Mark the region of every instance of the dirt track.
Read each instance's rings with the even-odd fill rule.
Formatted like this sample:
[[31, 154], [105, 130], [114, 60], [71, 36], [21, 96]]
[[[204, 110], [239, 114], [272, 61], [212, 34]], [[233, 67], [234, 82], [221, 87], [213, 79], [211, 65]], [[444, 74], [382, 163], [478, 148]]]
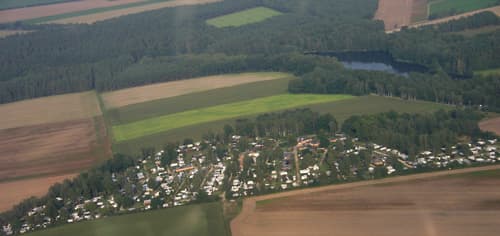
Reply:
[[113, 1], [105, 0], [83, 0], [81, 1], [70, 2], [38, 6], [5, 10], [0, 11], [0, 23], [12, 22], [42, 17], [61, 14], [91, 9], [98, 8], [114, 6], [143, 1], [144, 0], [117, 0]]
[[122, 16], [132, 14], [148, 11], [164, 8], [191, 5], [206, 4], [221, 1], [223, 0], [171, 0], [173, 1], [164, 2], [129, 8], [116, 10], [100, 13], [92, 14], [81, 16], [63, 19], [48, 22], [46, 23], [69, 24], [73, 24], [82, 23], [89, 24]]
[[[231, 222], [232, 236], [255, 235], [381, 235], [432, 235], [496, 235], [500, 229], [500, 191], [498, 187], [500, 180], [472, 181], [451, 178], [442, 180], [414, 182], [410, 185], [406, 182], [446, 176], [453, 174], [460, 174], [486, 170], [500, 170], [500, 165], [430, 173], [407, 176], [306, 189], [244, 199], [242, 212]], [[256, 208], [256, 201], [278, 199], [261, 206]]]
[[0, 182], [1, 195], [0, 196], [0, 212], [10, 209], [13, 205], [19, 202], [24, 199], [34, 196], [40, 197], [47, 193], [49, 187], [55, 183], [60, 182], [64, 180], [73, 178], [77, 174], [69, 174], [65, 175], [45, 177], [42, 177], [34, 179], [21, 180], [8, 182]]
[[500, 117], [496, 117], [498, 118], [494, 118], [483, 121], [479, 123], [479, 126], [481, 130], [485, 131], [489, 131], [495, 133], [500, 136]]
[[247, 74], [224, 75], [203, 77], [170, 82], [154, 84], [126, 89], [105, 93], [102, 96], [105, 104], [107, 108], [114, 108], [160, 99], [183, 95], [185, 94], [210, 90], [218, 88], [229, 87], [254, 82], [264, 81], [288, 77], [288, 74], [278, 73], [245, 73]]

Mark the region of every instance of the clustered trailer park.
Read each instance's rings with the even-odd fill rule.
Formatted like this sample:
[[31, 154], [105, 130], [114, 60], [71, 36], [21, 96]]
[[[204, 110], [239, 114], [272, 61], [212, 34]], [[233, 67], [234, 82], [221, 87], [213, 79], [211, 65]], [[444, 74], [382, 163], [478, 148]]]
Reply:
[[[217, 199], [223, 195], [230, 200], [248, 196], [288, 190], [309, 186], [343, 182], [348, 181], [355, 176], [362, 176], [366, 179], [370, 179], [421, 171], [458, 168], [474, 165], [492, 164], [500, 161], [499, 144], [496, 139], [488, 140], [478, 140], [468, 143], [459, 143], [448, 150], [444, 147], [440, 153], [425, 151], [413, 158], [395, 149], [368, 142], [361, 142], [356, 138], [348, 137], [342, 134], [334, 134], [326, 143], [314, 135], [299, 137], [293, 145], [287, 145], [291, 140], [279, 140], [267, 137], [250, 138], [232, 134], [230, 143], [202, 141], [198, 142], [186, 141], [183, 145], [173, 146], [171, 151], [162, 150], [140, 158], [133, 166], [121, 172], [112, 173], [110, 177], [102, 182], [117, 183], [123, 187], [112, 193], [98, 193], [86, 198], [82, 196], [77, 202], [60, 197], [55, 198], [69, 210], [59, 212], [55, 218], [47, 217], [47, 205], [41, 205], [27, 211], [26, 216], [21, 219], [22, 226], [18, 233], [25, 233], [57, 225], [97, 219], [111, 215], [155, 209], [175, 207], [206, 199]], [[3, 234], [13, 235], [12, 224], [2, 226]]]

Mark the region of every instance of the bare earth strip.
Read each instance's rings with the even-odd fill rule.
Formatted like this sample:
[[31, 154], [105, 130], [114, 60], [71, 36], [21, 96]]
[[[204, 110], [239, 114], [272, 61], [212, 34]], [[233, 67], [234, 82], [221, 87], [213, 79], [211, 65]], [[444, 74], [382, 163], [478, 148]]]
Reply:
[[0, 105], [0, 126], [0, 130], [3, 129], [50, 123], [72, 120], [77, 120], [85, 118], [89, 118], [101, 115], [101, 111], [99, 105], [95, 92], [84, 92], [82, 93], [75, 93], [34, 99], [5, 104]]
[[[500, 200], [499, 179], [481, 179], [469, 180], [463, 177], [447, 178], [436, 178], [456, 174], [461, 174], [489, 170], [500, 171], [500, 165], [437, 172], [344, 184], [312, 188], [244, 199], [242, 212], [231, 223], [232, 236], [255, 235], [284, 235], [288, 236], [299, 235], [341, 235], [349, 236], [372, 235], [389, 236], [404, 235], [415, 236], [428, 235], [432, 236], [496, 235], [500, 230]], [[269, 200], [258, 207], [256, 201]]]
[[492, 132], [500, 136], [500, 117], [496, 117], [498, 118], [494, 118], [483, 121], [479, 123], [480, 130]]
[[385, 30], [392, 30], [407, 25], [411, 24], [414, 0], [379, 0], [379, 3], [377, 11], [375, 15], [375, 19], [384, 21], [385, 26]]
[[100, 13], [92, 14], [81, 16], [63, 19], [47, 22], [45, 23], [70, 24], [84, 23], [89, 24], [122, 16], [132, 14], [164, 8], [192, 5], [205, 4], [218, 2], [223, 0], [171, 0], [173, 1], [164, 2], [153, 4], [144, 5], [144, 6], [133, 7]]
[[162, 83], [137, 87], [115, 91], [102, 94], [102, 97], [107, 108], [116, 108], [139, 103], [166, 98], [197, 92], [205, 91], [214, 89], [234, 86], [249, 83], [283, 78], [291, 76], [289, 74], [281, 73], [245, 73], [243, 74], [237, 74], [212, 76]]
[[76, 172], [75, 174], [69, 174], [57, 176], [53, 176], [33, 179], [13, 181], [11, 182], [0, 182], [0, 189], [2, 189], [2, 193], [0, 195], [0, 212], [8, 210], [16, 204], [24, 199], [28, 198], [32, 196], [40, 197], [46, 194], [50, 186], [57, 182], [61, 182], [66, 179], [70, 179], [76, 176]]
[[97, 8], [114, 6], [144, 1], [145, 0], [117, 0], [113, 1], [105, 0], [80, 0], [82, 1], [69, 2], [49, 5], [37, 6], [15, 9], [4, 10], [0, 11], [0, 23], [12, 22], [36, 18], [55, 15]]

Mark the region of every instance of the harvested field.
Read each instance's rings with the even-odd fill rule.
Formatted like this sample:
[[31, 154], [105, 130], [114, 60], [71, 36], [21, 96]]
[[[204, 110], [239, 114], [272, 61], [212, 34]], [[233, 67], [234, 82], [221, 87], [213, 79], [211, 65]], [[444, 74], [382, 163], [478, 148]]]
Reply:
[[72, 12], [80, 11], [97, 8], [107, 7], [120, 5], [144, 1], [145, 0], [121, 0], [117, 1], [99, 0], [81, 0], [83, 1], [78, 1], [55, 4], [15, 9], [4, 10], [0, 11], [0, 23], [3, 23], [19, 21], [36, 18], [67, 13]]
[[[2, 164], [0, 167], [0, 180], [5, 181], [11, 179], [31, 177], [36, 177], [46, 175], [57, 175], [63, 173], [77, 173], [91, 166], [106, 156], [110, 155], [108, 143], [106, 148], [105, 129], [102, 119], [90, 119], [63, 122], [31, 126], [9, 129], [0, 130], [0, 160]], [[100, 132], [96, 134], [96, 130]]]
[[479, 124], [480, 129], [484, 131], [487, 131], [492, 132], [500, 136], [500, 117], [496, 117], [496, 118], [489, 119], [481, 122]]
[[418, 0], [379, 0], [379, 3], [377, 11], [375, 15], [375, 19], [384, 21], [386, 31], [396, 29], [410, 24], [412, 19], [414, 1], [420, 1]]
[[0, 105], [0, 114], [5, 114], [0, 117], [0, 129], [7, 129], [11, 128], [51, 123], [90, 118], [101, 115], [101, 111], [99, 105], [95, 92], [85, 92], [81, 93], [77, 93], [39, 98]]
[[0, 189], [2, 189], [2, 193], [0, 196], [0, 212], [8, 210], [17, 203], [24, 199], [34, 196], [40, 197], [46, 194], [50, 186], [58, 182], [62, 182], [64, 180], [73, 178], [77, 174], [66, 174], [68, 175], [51, 176], [47, 177], [43, 177], [32, 179], [22, 180], [7, 182], [0, 182]]
[[107, 108], [115, 108], [161, 99], [178, 96], [186, 94], [239, 85], [249, 83], [290, 77], [291, 75], [283, 73], [246, 73], [242, 74], [223, 75], [204, 77], [149, 85], [110, 92], [102, 94], [103, 100]]
[[[231, 223], [232, 236], [255, 235], [341, 235], [355, 236], [362, 235], [403, 235], [416, 236], [427, 235], [434, 236], [497, 235], [500, 230], [498, 222], [500, 218], [500, 189], [496, 186], [500, 185], [500, 166], [493, 166], [437, 172], [344, 184], [299, 190], [245, 199], [242, 212]], [[488, 174], [471, 174], [475, 172]]]
[[183, 6], [190, 5], [207, 4], [222, 1], [220, 0], [171, 0], [171, 1], [156, 3], [147, 4], [139, 6], [97, 13], [67, 18], [46, 22], [44, 23], [69, 24], [76, 24], [80, 23], [87, 24], [91, 24], [96, 22], [110, 19], [126, 15], [139, 13], [164, 8]]

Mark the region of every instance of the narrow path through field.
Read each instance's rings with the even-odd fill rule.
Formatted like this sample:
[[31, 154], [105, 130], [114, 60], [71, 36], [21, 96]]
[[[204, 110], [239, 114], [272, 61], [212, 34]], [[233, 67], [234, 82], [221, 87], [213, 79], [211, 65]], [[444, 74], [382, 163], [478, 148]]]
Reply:
[[248, 218], [256, 211], [256, 202], [259, 201], [280, 198], [288, 197], [305, 194], [336, 190], [341, 190], [367, 186], [380, 184], [397, 183], [438, 177], [482, 171], [495, 170], [500, 170], [500, 165], [493, 165], [495, 166], [490, 166], [444, 171], [411, 175], [407, 176], [402, 176], [383, 179], [343, 184], [324, 186], [325, 187], [310, 188], [274, 194], [253, 197], [244, 199], [244, 200], [241, 212], [238, 216], [231, 221], [231, 230], [233, 236], [241, 236], [248, 235], [244, 229]]

